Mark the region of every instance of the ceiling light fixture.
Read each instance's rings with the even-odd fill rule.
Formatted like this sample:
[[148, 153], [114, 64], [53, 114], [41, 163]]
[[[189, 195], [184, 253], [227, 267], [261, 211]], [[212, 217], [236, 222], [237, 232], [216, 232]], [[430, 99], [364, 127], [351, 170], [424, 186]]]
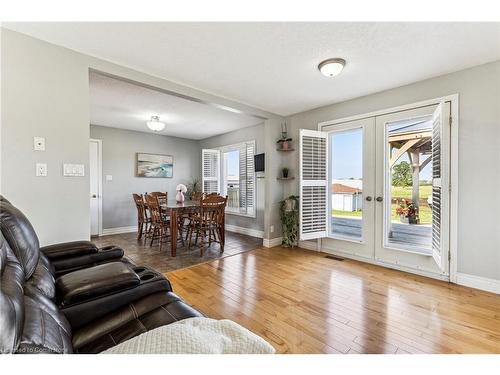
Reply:
[[322, 61], [318, 66], [319, 71], [325, 76], [328, 77], [334, 77], [341, 73], [343, 69], [346, 64], [346, 60], [339, 58], [333, 58]]
[[147, 121], [146, 125], [147, 123], [148, 128], [154, 131], [160, 131], [164, 129], [165, 128], [165, 124], [166, 123], [160, 122], [159, 116], [152, 116], [150, 121]]

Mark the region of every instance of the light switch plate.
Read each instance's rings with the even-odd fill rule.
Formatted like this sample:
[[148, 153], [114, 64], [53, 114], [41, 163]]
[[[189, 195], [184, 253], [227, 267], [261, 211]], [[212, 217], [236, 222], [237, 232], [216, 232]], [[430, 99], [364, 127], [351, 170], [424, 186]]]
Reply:
[[34, 144], [33, 145], [35, 151], [45, 151], [45, 138], [43, 137], [34, 137], [33, 140]]
[[84, 166], [83, 164], [63, 164], [63, 176], [72, 177], [82, 177], [85, 175]]
[[46, 177], [47, 175], [47, 164], [45, 163], [36, 163], [36, 176], [39, 177]]
[[113, 176], [111, 175], [106, 175], [105, 178], [106, 181], [112, 181], [113, 180]]

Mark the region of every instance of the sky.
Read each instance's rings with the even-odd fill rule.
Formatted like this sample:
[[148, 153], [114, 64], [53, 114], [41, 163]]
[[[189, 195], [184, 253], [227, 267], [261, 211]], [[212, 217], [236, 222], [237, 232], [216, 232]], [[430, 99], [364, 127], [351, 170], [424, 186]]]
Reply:
[[[346, 179], [353, 178], [358, 179], [362, 178], [362, 129], [349, 130], [351, 131], [332, 133], [330, 135], [330, 152], [332, 160], [332, 179]], [[431, 164], [430, 162], [420, 173], [420, 180], [430, 180], [432, 171]], [[405, 154], [399, 159], [398, 163], [402, 161], [409, 161], [407, 154]]]
[[239, 176], [239, 151], [235, 150], [236, 151], [231, 151], [226, 153], [227, 159], [227, 174], [230, 176]]

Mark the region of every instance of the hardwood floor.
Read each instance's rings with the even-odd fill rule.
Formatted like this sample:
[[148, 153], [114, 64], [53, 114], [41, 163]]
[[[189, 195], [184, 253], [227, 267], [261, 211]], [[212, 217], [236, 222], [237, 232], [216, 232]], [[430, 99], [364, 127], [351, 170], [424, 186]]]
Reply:
[[269, 341], [280, 353], [500, 353], [500, 296], [435, 280], [350, 260], [339, 261], [327, 258], [322, 254], [300, 249], [277, 248], [268, 249], [262, 248], [195, 266], [167, 273], [177, 294], [209, 317], [234, 320]]

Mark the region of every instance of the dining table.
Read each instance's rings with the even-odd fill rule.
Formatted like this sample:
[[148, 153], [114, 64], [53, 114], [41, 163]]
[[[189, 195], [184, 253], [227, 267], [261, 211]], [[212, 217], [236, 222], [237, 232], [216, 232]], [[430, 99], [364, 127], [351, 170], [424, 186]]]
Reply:
[[162, 211], [166, 213], [170, 218], [171, 247], [171, 256], [174, 257], [176, 256], [178, 234], [178, 228], [177, 221], [180, 214], [181, 216], [184, 212], [193, 210], [200, 207], [200, 202], [197, 200], [187, 200], [180, 203], [175, 200], [169, 200], [160, 205]]

